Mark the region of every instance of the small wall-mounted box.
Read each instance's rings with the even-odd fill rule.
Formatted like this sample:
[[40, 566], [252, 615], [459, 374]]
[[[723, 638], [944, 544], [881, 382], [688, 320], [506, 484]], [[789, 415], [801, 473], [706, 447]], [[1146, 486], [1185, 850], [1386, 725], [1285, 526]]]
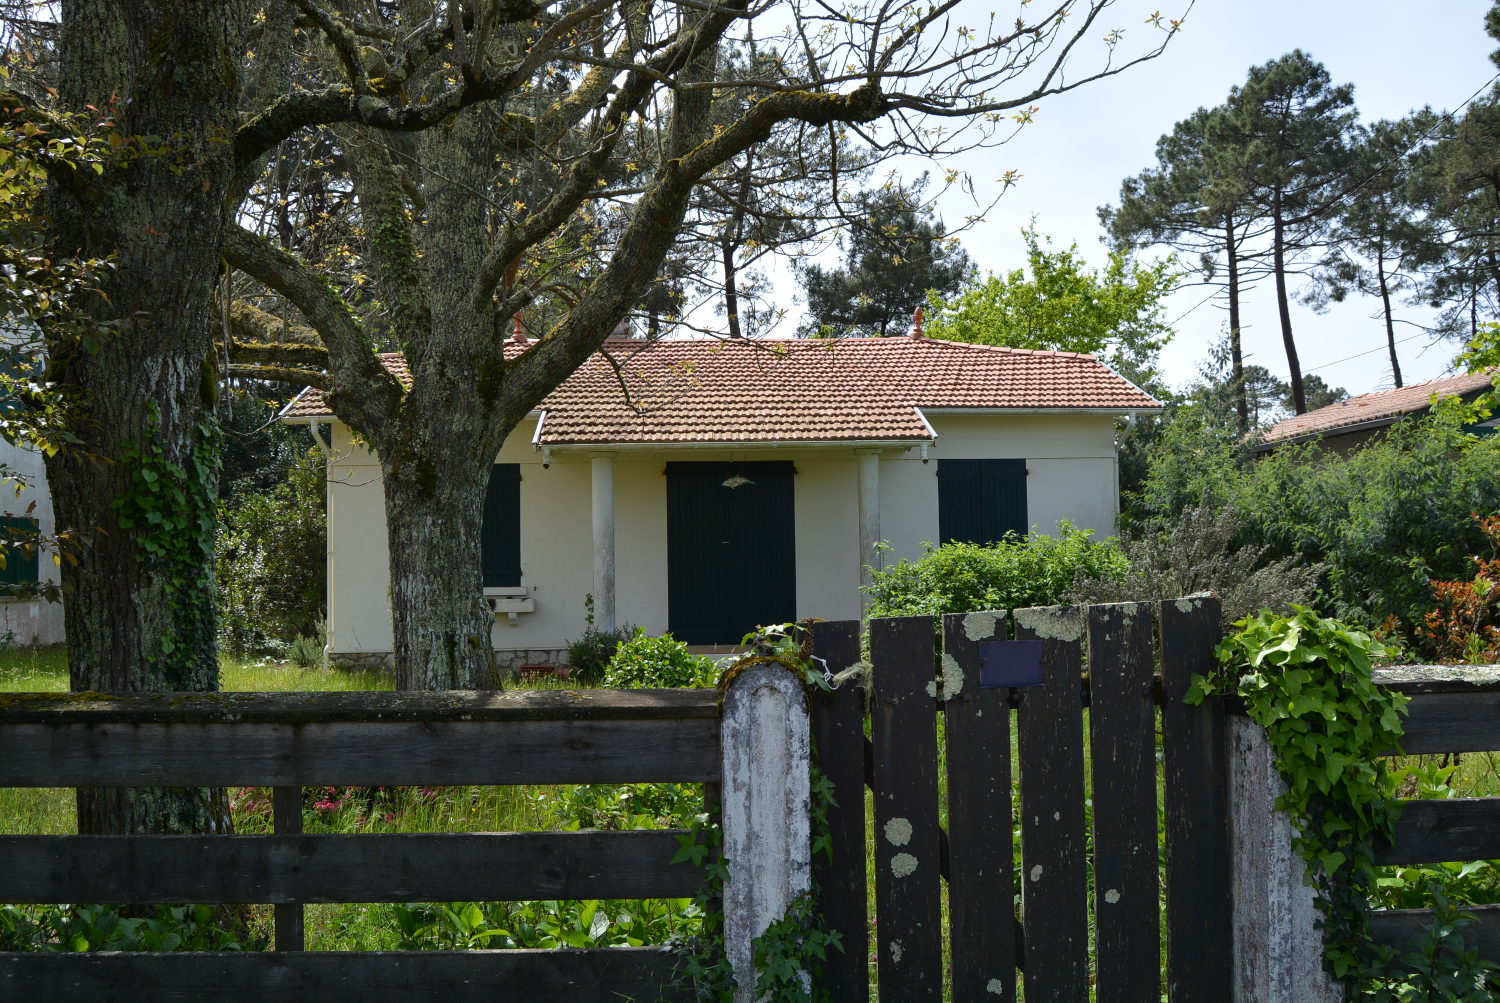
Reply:
[[491, 613], [497, 616], [506, 615], [511, 626], [518, 624], [518, 614], [535, 612], [535, 600], [525, 586], [515, 587], [485, 587], [484, 598]]

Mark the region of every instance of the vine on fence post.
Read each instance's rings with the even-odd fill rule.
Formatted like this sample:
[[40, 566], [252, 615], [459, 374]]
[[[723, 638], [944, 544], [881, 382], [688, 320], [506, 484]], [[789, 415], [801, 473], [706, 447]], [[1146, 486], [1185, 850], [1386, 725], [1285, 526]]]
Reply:
[[[818, 907], [817, 884], [793, 901], [782, 918], [770, 925], [753, 943], [757, 1001], [768, 1003], [822, 1003], [832, 998], [817, 985], [817, 977], [830, 949], [843, 950], [841, 931], [828, 931]], [[725, 952], [721, 898], [728, 875], [728, 861], [721, 856], [722, 834], [719, 825], [707, 813], [696, 816], [689, 832], [680, 838], [681, 848], [672, 862], [689, 861], [704, 869], [705, 880], [694, 901], [704, 914], [702, 935], [680, 946], [686, 956], [679, 973], [692, 987], [698, 1000], [732, 1003], [737, 985]], [[788, 623], [763, 627], [745, 637], [741, 645], [749, 650], [724, 673], [718, 684], [722, 695], [738, 674], [755, 665], [775, 662], [800, 675], [809, 691], [832, 689], [834, 675], [816, 664], [811, 654], [812, 633], [805, 625]], [[814, 755], [809, 767], [812, 856], [822, 853], [831, 859], [833, 851], [828, 810], [836, 805], [831, 781], [816, 768]]]
[[[1289, 815], [1295, 831], [1294, 844], [1305, 861], [1322, 920], [1325, 966], [1351, 996], [1396, 1001], [1435, 998], [1409, 985], [1392, 985], [1385, 976], [1393, 952], [1374, 946], [1368, 917], [1369, 897], [1377, 882], [1373, 854], [1376, 837], [1391, 839], [1402, 806], [1395, 795], [1395, 778], [1382, 757], [1399, 747], [1408, 697], [1377, 685], [1372, 678], [1372, 664], [1392, 653], [1369, 635], [1298, 605], [1290, 618], [1266, 613], [1237, 622], [1241, 630], [1225, 639], [1216, 651], [1221, 668], [1210, 677], [1196, 676], [1186, 699], [1193, 704], [1210, 695], [1239, 696], [1249, 717], [1264, 728], [1286, 788], [1275, 806]], [[1480, 996], [1442, 994], [1442, 1000], [1488, 999], [1481, 985], [1486, 964], [1465, 952], [1454, 921], [1462, 918], [1438, 892], [1436, 921], [1419, 934], [1413, 947], [1433, 946], [1425, 975], [1434, 986], [1439, 980], [1463, 984]], [[1450, 953], [1449, 964], [1440, 966], [1439, 954]]]

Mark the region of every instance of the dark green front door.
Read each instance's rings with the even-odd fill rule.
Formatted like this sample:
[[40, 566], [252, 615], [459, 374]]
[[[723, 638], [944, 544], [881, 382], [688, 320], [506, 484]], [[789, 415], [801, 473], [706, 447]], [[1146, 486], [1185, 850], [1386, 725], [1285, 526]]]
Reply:
[[783, 461], [765, 462], [676, 462], [667, 464], [668, 518], [669, 629], [677, 639], [690, 644], [736, 643], [758, 625], [792, 621], [796, 614], [793, 464]]

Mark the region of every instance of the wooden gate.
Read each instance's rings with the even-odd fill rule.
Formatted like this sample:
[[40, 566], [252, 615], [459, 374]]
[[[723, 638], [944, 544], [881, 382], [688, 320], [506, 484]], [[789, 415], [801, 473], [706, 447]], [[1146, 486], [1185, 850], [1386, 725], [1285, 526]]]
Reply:
[[[819, 701], [813, 723], [819, 765], [832, 782], [838, 804], [830, 819], [835, 852], [816, 875], [828, 926], [844, 933], [845, 953], [832, 958], [824, 979], [836, 1000], [868, 1000], [874, 963], [881, 1001], [1012, 1001], [1021, 985], [1026, 1001], [1126, 1003], [1231, 999], [1230, 875], [1223, 708], [1215, 701], [1193, 708], [1181, 702], [1193, 673], [1209, 669], [1220, 630], [1218, 600], [1196, 598], [1158, 603], [1051, 608], [943, 616], [940, 663], [929, 616], [871, 620], [869, 695], [845, 686]], [[818, 624], [815, 651], [835, 672], [859, 661], [858, 623]], [[866, 831], [865, 787], [873, 793], [873, 831]]]

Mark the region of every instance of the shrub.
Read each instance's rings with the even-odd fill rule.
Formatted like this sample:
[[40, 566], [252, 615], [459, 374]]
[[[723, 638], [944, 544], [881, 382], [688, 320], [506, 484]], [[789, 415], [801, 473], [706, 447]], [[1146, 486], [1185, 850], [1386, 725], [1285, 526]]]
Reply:
[[1294, 604], [1307, 604], [1316, 593], [1318, 581], [1327, 569], [1325, 565], [1304, 565], [1295, 556], [1263, 563], [1266, 546], [1235, 546], [1235, 540], [1242, 535], [1244, 520], [1233, 506], [1215, 507], [1206, 496], [1200, 504], [1184, 510], [1180, 519], [1166, 527], [1123, 536], [1122, 547], [1130, 568], [1124, 575], [1080, 576], [1066, 595], [1069, 602], [1090, 603], [1168, 599], [1209, 591], [1220, 596], [1223, 622], [1225, 626], [1264, 610], [1286, 615]]
[[1269, 546], [1268, 557], [1277, 558], [1299, 554], [1330, 565], [1319, 604], [1337, 616], [1374, 625], [1392, 614], [1413, 629], [1433, 603], [1432, 579], [1451, 580], [1467, 577], [1473, 567], [1468, 556], [1487, 550], [1487, 542], [1471, 513], [1500, 511], [1500, 438], [1473, 439], [1440, 422], [1430, 420], [1399, 425], [1382, 438], [1345, 457], [1314, 448], [1281, 450], [1254, 465], [1233, 499], [1247, 519], [1253, 539]]
[[265, 950], [268, 939], [242, 931], [238, 933], [221, 923], [228, 918], [226, 913], [206, 905], [154, 906], [148, 915], [126, 916], [116, 907], [107, 905], [60, 905], [0, 906], [0, 950], [54, 952], [103, 951], [220, 951]]
[[1477, 437], [1467, 433], [1459, 418], [1441, 416], [1402, 422], [1346, 456], [1315, 444], [1282, 446], [1253, 462], [1225, 420], [1214, 420], [1203, 406], [1185, 405], [1176, 409], [1160, 433], [1142, 489], [1128, 498], [1130, 522], [1144, 535], [1172, 529], [1187, 508], [1208, 501], [1214, 509], [1233, 504], [1243, 522], [1234, 546], [1262, 548], [1257, 562], [1316, 562], [1327, 566], [1312, 604], [1337, 617], [1370, 626], [1386, 621], [1411, 637], [1434, 604], [1433, 580], [1454, 581], [1473, 575], [1469, 554], [1483, 553], [1487, 543], [1470, 514], [1500, 511], [1500, 436]]
[[294, 665], [300, 668], [310, 668], [321, 664], [325, 642], [321, 628], [317, 636], [300, 635], [293, 639], [287, 649], [287, 659]]
[[644, 629], [638, 628], [630, 639], [618, 646], [602, 679], [602, 685], [611, 688], [668, 688], [712, 686], [716, 680], [717, 670], [711, 659], [689, 653], [686, 644], [678, 641], [668, 634], [657, 637], [646, 634]]
[[594, 626], [592, 612], [592, 596], [587, 601], [589, 610], [588, 625], [580, 637], [568, 643], [568, 663], [573, 669], [571, 678], [588, 685], [599, 684], [619, 646], [634, 636], [638, 629], [628, 623], [612, 629], [602, 629]]
[[560, 827], [571, 830], [586, 829], [618, 830], [641, 829], [688, 828], [695, 817], [705, 811], [702, 785], [683, 783], [643, 783], [639, 784], [589, 784], [552, 788], [537, 788], [534, 797], [540, 809], [558, 820]]
[[1478, 571], [1471, 581], [1431, 581], [1437, 603], [1436, 608], [1426, 613], [1419, 633], [1438, 660], [1476, 664], [1500, 662], [1500, 514], [1486, 518], [1474, 517], [1491, 544], [1492, 558], [1472, 557]]
[[1127, 572], [1126, 560], [1115, 538], [1095, 541], [1091, 530], [1078, 529], [1063, 520], [1055, 537], [1034, 533], [1023, 539], [1011, 538], [996, 544], [949, 543], [939, 546], [927, 545], [925, 556], [915, 561], [901, 561], [892, 567], [873, 571], [868, 616], [929, 615], [1058, 604], [1078, 577], [1115, 580]]
[[301, 636], [316, 637], [324, 613], [326, 577], [325, 465], [321, 452], [310, 448], [299, 459], [286, 480], [267, 491], [241, 494], [222, 511], [215, 556], [219, 642], [224, 650], [237, 657], [282, 653], [288, 643]]

